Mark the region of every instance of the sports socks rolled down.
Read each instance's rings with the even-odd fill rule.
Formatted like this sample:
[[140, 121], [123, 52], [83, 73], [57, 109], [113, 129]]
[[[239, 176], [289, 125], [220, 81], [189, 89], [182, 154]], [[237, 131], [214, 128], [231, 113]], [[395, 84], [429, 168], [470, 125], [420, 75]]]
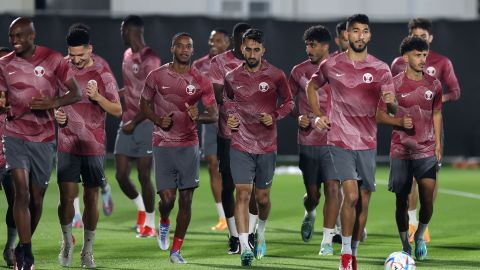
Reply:
[[145, 211], [145, 207], [142, 196], [139, 194], [137, 197], [132, 200], [137, 207], [137, 210], [140, 211]]
[[172, 248], [170, 253], [172, 253], [179, 252], [183, 244], [184, 241], [185, 240], [176, 236], [174, 236], [173, 241]]
[[231, 217], [227, 219], [228, 228], [230, 236], [237, 237], [239, 237], [235, 222], [235, 218], [233, 217]]

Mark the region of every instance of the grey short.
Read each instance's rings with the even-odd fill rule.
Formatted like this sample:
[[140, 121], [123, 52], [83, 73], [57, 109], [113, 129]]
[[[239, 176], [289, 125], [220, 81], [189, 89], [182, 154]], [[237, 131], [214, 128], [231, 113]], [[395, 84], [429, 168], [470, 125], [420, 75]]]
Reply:
[[199, 145], [194, 146], [180, 147], [153, 147], [154, 155], [155, 177], [158, 192], [165, 189], [177, 189], [181, 190], [195, 188], [199, 187], [199, 170], [200, 162]]
[[253, 154], [237, 150], [233, 148], [230, 148], [230, 167], [234, 184], [251, 184], [255, 183], [255, 187], [261, 189], [266, 189], [271, 188], [276, 164], [276, 152], [264, 154]]
[[215, 124], [203, 124], [202, 127], [202, 134], [201, 132], [202, 140], [202, 152], [204, 156], [216, 156], [217, 154], [217, 141], [218, 125], [214, 123]]
[[332, 159], [338, 179], [342, 182], [346, 180], [356, 180], [360, 181], [359, 185], [360, 189], [365, 189], [373, 193], [376, 189], [375, 177], [376, 163], [376, 149], [366, 150], [349, 150], [334, 146], [330, 146], [329, 148], [331, 152]]
[[66, 182], [83, 183], [83, 186], [91, 188], [104, 186], [105, 182], [104, 163], [105, 155], [87, 156], [76, 155], [68, 153], [58, 152], [57, 155], [57, 182], [59, 183]]
[[412, 185], [413, 177], [419, 181], [421, 181], [421, 179], [428, 178], [436, 180], [437, 164], [437, 160], [435, 156], [424, 158], [421, 159], [407, 160], [396, 159], [392, 158], [390, 164], [390, 173], [388, 186], [388, 190], [398, 194], [409, 194], [411, 190]]
[[47, 188], [50, 178], [52, 168], [53, 158], [55, 151], [55, 142], [30, 142], [17, 138], [4, 136], [5, 157], [7, 163], [6, 167], [7, 171], [14, 169], [26, 169], [29, 174], [29, 178], [32, 183], [42, 188]]
[[299, 145], [299, 167], [302, 172], [304, 182], [305, 186], [315, 185], [320, 186], [324, 182], [328, 180], [337, 180], [337, 175], [334, 166], [332, 162], [331, 152], [329, 150], [329, 146], [321, 146]]
[[115, 144], [114, 154], [124, 155], [130, 157], [136, 158], [152, 156], [152, 142], [153, 122], [146, 120], [136, 126], [134, 130], [133, 134], [128, 135], [123, 132], [121, 127], [123, 123], [120, 123], [119, 130], [118, 128]]

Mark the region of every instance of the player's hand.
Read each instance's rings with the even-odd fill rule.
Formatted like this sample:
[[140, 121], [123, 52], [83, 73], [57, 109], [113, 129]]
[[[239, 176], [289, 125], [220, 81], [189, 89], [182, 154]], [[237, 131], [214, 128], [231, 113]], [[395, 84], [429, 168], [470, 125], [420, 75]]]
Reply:
[[122, 125], [122, 131], [126, 134], [128, 135], [133, 134], [135, 127], [136, 129], [136, 125], [133, 121], [129, 120], [131, 121], [128, 121]]
[[58, 108], [58, 109], [54, 111], [54, 116], [59, 125], [65, 125], [67, 122], [67, 116], [65, 112], [60, 108]]
[[435, 146], [435, 155], [438, 163], [441, 163], [442, 157], [442, 153], [441, 144], [440, 146], [439, 144]]
[[3, 91], [1, 92], [0, 93], [0, 108], [2, 108], [2, 109], [6, 107], [7, 100], [6, 99], [5, 92]]
[[195, 106], [196, 105], [191, 106], [187, 103], [185, 103], [186, 109], [187, 107], [187, 112], [190, 118], [194, 121], [198, 120], [199, 115], [198, 108], [199, 107]]
[[310, 126], [310, 121], [307, 115], [300, 115], [298, 118], [298, 125], [302, 128], [308, 128], [306, 127]]
[[97, 82], [94, 80], [89, 80], [86, 87], [87, 93], [86, 93], [90, 100], [94, 101], [98, 101], [100, 97], [100, 93], [99, 95], [98, 90]]
[[259, 119], [261, 123], [268, 127], [269, 125], [270, 127], [273, 123], [273, 119], [271, 115], [267, 113], [262, 113], [259, 115]]
[[405, 114], [401, 120], [402, 127], [406, 129], [412, 129], [413, 127], [413, 120], [410, 115], [407, 114], [406, 116]]
[[382, 98], [384, 103], [388, 104], [392, 104], [395, 103], [395, 96], [393, 92], [391, 91], [386, 91], [382, 93]]
[[316, 117], [314, 123], [315, 123], [315, 127], [322, 130], [325, 129], [329, 130], [331, 126], [331, 125], [328, 118], [326, 116], [322, 116], [320, 117]]
[[237, 119], [235, 115], [231, 114], [228, 117], [227, 122], [227, 126], [233, 131], [238, 131], [240, 123], [238, 119]]
[[173, 122], [173, 118], [172, 120], [173, 114], [173, 112], [172, 112], [167, 115], [162, 117], [159, 117], [157, 121], [155, 121], [155, 124], [164, 130], [170, 129], [169, 128], [172, 126]]
[[46, 96], [41, 95], [43, 96], [36, 98], [32, 98], [32, 100], [29, 105], [31, 110], [48, 110], [54, 108], [55, 108], [55, 100], [52, 99]]

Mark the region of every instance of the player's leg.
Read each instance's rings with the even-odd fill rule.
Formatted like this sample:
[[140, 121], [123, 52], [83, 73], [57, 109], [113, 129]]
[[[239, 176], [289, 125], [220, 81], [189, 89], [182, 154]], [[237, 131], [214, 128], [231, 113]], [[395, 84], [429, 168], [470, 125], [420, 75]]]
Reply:
[[141, 184], [142, 196], [145, 208], [146, 215], [144, 225], [142, 229], [139, 234], [140, 237], [151, 237], [155, 236], [155, 208], [154, 204], [155, 198], [154, 189], [150, 178], [152, 163], [152, 156], [144, 156], [137, 159], [138, 178]]
[[74, 199], [73, 204], [74, 210], [74, 214], [72, 223], [72, 227], [77, 228], [83, 228], [82, 214], [81, 212], [80, 205], [80, 201], [78, 196]]
[[13, 259], [15, 245], [17, 237], [17, 231], [13, 215], [13, 208], [15, 193], [12, 180], [11, 175], [4, 170], [1, 173], [1, 184], [3, 187], [5, 194], [8, 206], [5, 217], [7, 232], [7, 236], [5, 246], [3, 252], [3, 257], [6, 264], [9, 267], [13, 266]]
[[[60, 223], [62, 234], [62, 241], [58, 258], [61, 266], [70, 266], [73, 257], [74, 245], [72, 231], [72, 222], [74, 214], [74, 210], [73, 203], [74, 199], [78, 196], [78, 184], [73, 178], [68, 181], [64, 181], [69, 178], [57, 178], [59, 188], [60, 198], [60, 202], [58, 206], [58, 215]], [[59, 165], [57, 171], [59, 172], [56, 174], [62, 177], [66, 176], [62, 172], [61, 161], [58, 162]], [[64, 170], [68, 167], [63, 167]]]
[[335, 235], [335, 226], [337, 218], [340, 208], [340, 202], [338, 196], [340, 185], [339, 180], [326, 180], [324, 183], [324, 188], [325, 202], [323, 210], [324, 221], [323, 222], [323, 238], [321, 244], [319, 255], [333, 255], [333, 238]]
[[109, 216], [112, 214], [114, 206], [113, 201], [111, 190], [111, 186], [109, 184], [107, 179], [105, 177], [105, 181], [101, 188], [102, 202], [102, 206], [103, 212], [105, 216]]
[[248, 238], [250, 247], [253, 249], [255, 245], [255, 232], [259, 218], [259, 211], [256, 198], [255, 188], [255, 184], [254, 184], [250, 198], [249, 205], [249, 213], [248, 234], [249, 232]]
[[181, 190], [179, 192], [179, 198], [178, 202], [179, 208], [177, 215], [176, 222], [176, 226], [172, 246], [170, 253], [170, 259], [172, 263], [179, 263], [184, 264], [188, 262], [184, 259], [181, 254], [181, 248], [184, 242], [185, 237], [191, 218], [191, 207], [194, 191], [194, 187], [189, 189]]
[[409, 240], [411, 244], [414, 241], [413, 236], [417, 229], [418, 224], [417, 213], [418, 192], [417, 187], [417, 183], [415, 178], [413, 178], [412, 184], [411, 191], [408, 197], [408, 202], [409, 206], [408, 210], [409, 222], [409, 231], [410, 238]]

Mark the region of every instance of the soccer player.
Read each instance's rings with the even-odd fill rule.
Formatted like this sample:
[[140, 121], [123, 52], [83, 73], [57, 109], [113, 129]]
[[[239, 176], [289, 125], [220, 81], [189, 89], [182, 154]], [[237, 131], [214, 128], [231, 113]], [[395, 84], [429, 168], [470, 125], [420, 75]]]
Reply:
[[[460, 87], [451, 62], [448, 58], [430, 49], [426, 59], [425, 70], [427, 74], [440, 80], [446, 91], [442, 96], [442, 103], [459, 100], [461, 94]], [[415, 18], [410, 21], [408, 25], [409, 31], [409, 35], [419, 37], [425, 40], [430, 46], [433, 40], [433, 25], [430, 20], [422, 18]], [[410, 242], [412, 243], [414, 239], [413, 236], [418, 226], [417, 213], [417, 207], [418, 195], [417, 186], [414, 179], [412, 183], [412, 191], [409, 197], [409, 208], [408, 212], [409, 218], [409, 228]], [[391, 68], [393, 76], [405, 71], [406, 67], [406, 64], [402, 56], [395, 58], [392, 63]], [[425, 238], [426, 242], [430, 242], [430, 235], [428, 229], [425, 232]], [[438, 178], [436, 184], [435, 195], [438, 188]]]
[[[17, 239], [17, 231], [14, 220], [13, 215], [14, 192], [13, 185], [10, 175], [6, 170], [6, 162], [3, 147], [3, 143], [4, 142], [0, 141], [0, 191], [3, 187], [8, 205], [7, 209], [5, 219], [7, 231], [7, 236], [5, 246], [3, 252], [3, 257], [6, 264], [9, 267], [13, 266], [13, 257], [16, 239]], [[3, 137], [4, 130], [4, 126], [6, 123], [6, 114], [0, 114], [0, 137]], [[0, 58], [10, 53], [12, 50], [6, 47], [0, 47]]]
[[[195, 69], [190, 67], [190, 63], [193, 52], [193, 43], [190, 33], [177, 33], [172, 39], [171, 52], [173, 56], [173, 61], [164, 65], [150, 73], [147, 78], [141, 95], [140, 106], [145, 116], [155, 124], [153, 136], [155, 173], [157, 192], [160, 197], [159, 208], [161, 217], [160, 222], [158, 240], [159, 245], [162, 250], [167, 250], [169, 246], [169, 230], [170, 224], [169, 215], [175, 204], [177, 191], [179, 195], [178, 202], [179, 209], [176, 220], [176, 227], [170, 254], [170, 262], [182, 264], [187, 263], [180, 252], [191, 217], [191, 207], [194, 190], [199, 186], [199, 153], [197, 123], [215, 123], [218, 119], [217, 105], [210, 80]], [[205, 107], [205, 112], [199, 114], [197, 104], [200, 99]]]
[[336, 36], [334, 40], [338, 48], [336, 51], [331, 54], [331, 56], [334, 56], [338, 54], [346, 51], [349, 47], [348, 41], [346, 38], [346, 33], [345, 35], [346, 29], [346, 21], [341, 21], [343, 22], [339, 22], [336, 26]]
[[[143, 37], [144, 29], [144, 22], [139, 16], [129, 15], [123, 21], [121, 27], [121, 35], [123, 40], [128, 48], [125, 52], [122, 65], [122, 71], [124, 83], [124, 88], [120, 90], [120, 96], [124, 98], [122, 121], [118, 130], [115, 147], [116, 178], [121, 189], [127, 197], [133, 201], [138, 210], [136, 223], [137, 237], [155, 237], [155, 211], [154, 202], [155, 198], [154, 189], [150, 178], [152, 162], [152, 135], [153, 123], [147, 120], [139, 108], [139, 101], [146, 77], [151, 71], [159, 67], [161, 63], [159, 58], [151, 48], [146, 45]], [[129, 176], [132, 165], [136, 160], [138, 179], [141, 185], [142, 196], [137, 191]]]
[[[272, 185], [276, 159], [277, 141], [276, 121], [281, 119], [290, 113], [294, 106], [292, 95], [285, 74], [279, 69], [262, 59], [265, 52], [263, 31], [256, 29], [249, 29], [243, 35], [242, 51], [244, 58], [244, 64], [239, 66], [227, 74], [225, 78], [225, 90], [227, 98], [231, 100], [230, 106], [226, 110], [228, 114], [228, 127], [232, 130], [230, 156], [230, 167], [236, 190], [235, 219], [238, 230], [241, 248], [241, 265], [246, 266], [251, 265], [254, 256], [259, 260], [266, 254], [265, 229], [271, 206], [270, 199], [270, 190]], [[254, 189], [259, 212], [258, 225], [256, 231], [256, 239], [253, 253], [248, 242], [249, 217], [248, 213], [250, 197]], [[281, 104], [276, 104], [280, 98]]]
[[[32, 251], [31, 239], [41, 217], [43, 200], [49, 181], [55, 145], [55, 129], [52, 109], [71, 104], [80, 100], [80, 91], [74, 77], [67, 76], [68, 66], [60, 53], [38, 45], [34, 43], [36, 35], [33, 22], [25, 17], [19, 17], [12, 21], [9, 30], [9, 40], [14, 51], [0, 59], [0, 108], [11, 107], [7, 114], [8, 120], [5, 126], [4, 135], [6, 167], [13, 180], [15, 193], [13, 214], [19, 237], [19, 242], [14, 252], [15, 258], [14, 269], [34, 269], [34, 257]], [[67, 94], [59, 98], [58, 87], [61, 82], [68, 90]]]
[[[207, 162], [208, 170], [210, 177], [211, 188], [219, 218], [217, 224], [210, 229], [220, 231], [227, 229], [227, 224], [221, 198], [222, 190], [222, 180], [219, 171], [217, 153], [217, 143], [218, 123], [213, 123], [211, 124], [206, 124], [202, 125], [202, 147], [203, 153]], [[208, 54], [197, 60], [192, 63], [192, 67], [196, 68], [204, 75], [208, 77], [210, 68], [211, 59], [216, 55], [224, 53], [230, 45], [230, 38], [228, 32], [222, 29], [215, 29], [210, 34], [208, 44], [210, 49]]]
[[[309, 107], [305, 91], [306, 85], [313, 74], [318, 70], [319, 64], [329, 56], [329, 43], [331, 39], [330, 32], [323, 25], [309, 27], [304, 33], [303, 37], [306, 47], [306, 52], [309, 59], [297, 65], [292, 69], [289, 81], [292, 94], [298, 101], [298, 108], [293, 112], [297, 115], [299, 152], [299, 167], [302, 171], [303, 178], [306, 191], [304, 198], [305, 213], [301, 228], [302, 241], [309, 242], [313, 234], [316, 215], [316, 208], [319, 203], [321, 186], [324, 182], [325, 203], [323, 210], [324, 215], [323, 228], [323, 238], [319, 255], [333, 255], [332, 239], [335, 234], [335, 224], [339, 211], [339, 182], [335, 180], [335, 174], [328, 175], [327, 173], [333, 171], [326, 168], [333, 166], [327, 144], [327, 134], [325, 130], [316, 129], [313, 122], [314, 116]], [[330, 107], [330, 89], [328, 84], [317, 91], [323, 115], [329, 115]]]
[[429, 44], [423, 39], [413, 36], [408, 36], [401, 42], [400, 52], [406, 65], [406, 69], [393, 78], [398, 102], [398, 109], [394, 117], [390, 117], [384, 111], [379, 111], [378, 117], [379, 123], [389, 124], [394, 126], [392, 134], [390, 153], [391, 159], [390, 167], [389, 190], [396, 194], [396, 221], [404, 253], [411, 254], [411, 247], [409, 243], [408, 226], [408, 195], [411, 190], [413, 175], [417, 180], [421, 206], [419, 218], [420, 222], [414, 236], [415, 246], [415, 256], [417, 260], [424, 260], [427, 256], [427, 250], [424, 237], [424, 233], [432, 216], [433, 210], [434, 194], [438, 164], [441, 160], [442, 88], [440, 81], [424, 72], [429, 52]]
[[82, 101], [63, 107], [55, 112], [55, 116], [59, 125], [57, 163], [57, 176], [60, 194], [60, 203], [58, 207], [58, 214], [63, 236], [60, 253], [58, 258], [61, 266], [70, 266], [72, 261], [74, 246], [72, 235], [72, 221], [74, 214], [73, 200], [78, 196], [78, 183], [82, 181], [84, 189], [83, 199], [85, 207], [83, 212], [84, 230], [84, 243], [81, 254], [81, 266], [88, 268], [95, 268], [96, 266], [93, 256], [93, 245], [98, 217], [98, 191], [105, 181], [104, 165], [105, 153], [105, 122], [106, 112], [119, 118], [122, 112], [118, 92], [118, 87], [113, 74], [108, 66], [97, 60], [97, 56], [92, 54], [93, 48], [90, 42], [90, 35], [87, 26], [75, 24], [71, 26], [66, 38], [70, 68], [70, 73], [75, 77], [82, 91]]
[[[235, 186], [232, 177], [230, 167], [230, 130], [227, 126], [227, 120], [228, 116], [225, 109], [229, 102], [224, 97], [224, 84], [226, 74], [240, 65], [244, 63], [241, 46], [242, 46], [242, 34], [252, 27], [245, 23], [237, 23], [233, 29], [233, 36], [234, 48], [212, 58], [210, 72], [210, 76], [215, 92], [217, 103], [219, 103], [219, 118], [218, 125], [219, 127], [217, 139], [217, 154], [219, 161], [219, 168], [222, 178], [222, 203], [226, 218], [229, 232], [229, 245], [228, 254], [236, 254], [240, 252], [240, 245], [234, 216], [235, 204], [234, 190]], [[257, 220], [258, 210], [253, 195], [250, 204], [249, 227], [249, 242], [252, 249], [254, 246], [254, 232]]]
[[[375, 115], [378, 108], [392, 113], [395, 109], [394, 88], [390, 71], [387, 65], [368, 53], [367, 48], [371, 35], [368, 16], [361, 14], [355, 14], [347, 19], [347, 38], [349, 42], [349, 49], [345, 52], [329, 58], [320, 65], [319, 69], [312, 77], [307, 86], [307, 96], [311, 109], [316, 116], [315, 127], [322, 129], [327, 129], [327, 141], [330, 146], [331, 157], [334, 165], [334, 169], [341, 183], [344, 196], [341, 208], [342, 238], [342, 247], [339, 270], [357, 269], [356, 256], [360, 238], [366, 223], [368, 214], [368, 206], [371, 194], [375, 189], [376, 128], [377, 130]], [[332, 106], [337, 109], [331, 111], [330, 117], [320, 111], [316, 94], [317, 89], [327, 83], [331, 86]]]

